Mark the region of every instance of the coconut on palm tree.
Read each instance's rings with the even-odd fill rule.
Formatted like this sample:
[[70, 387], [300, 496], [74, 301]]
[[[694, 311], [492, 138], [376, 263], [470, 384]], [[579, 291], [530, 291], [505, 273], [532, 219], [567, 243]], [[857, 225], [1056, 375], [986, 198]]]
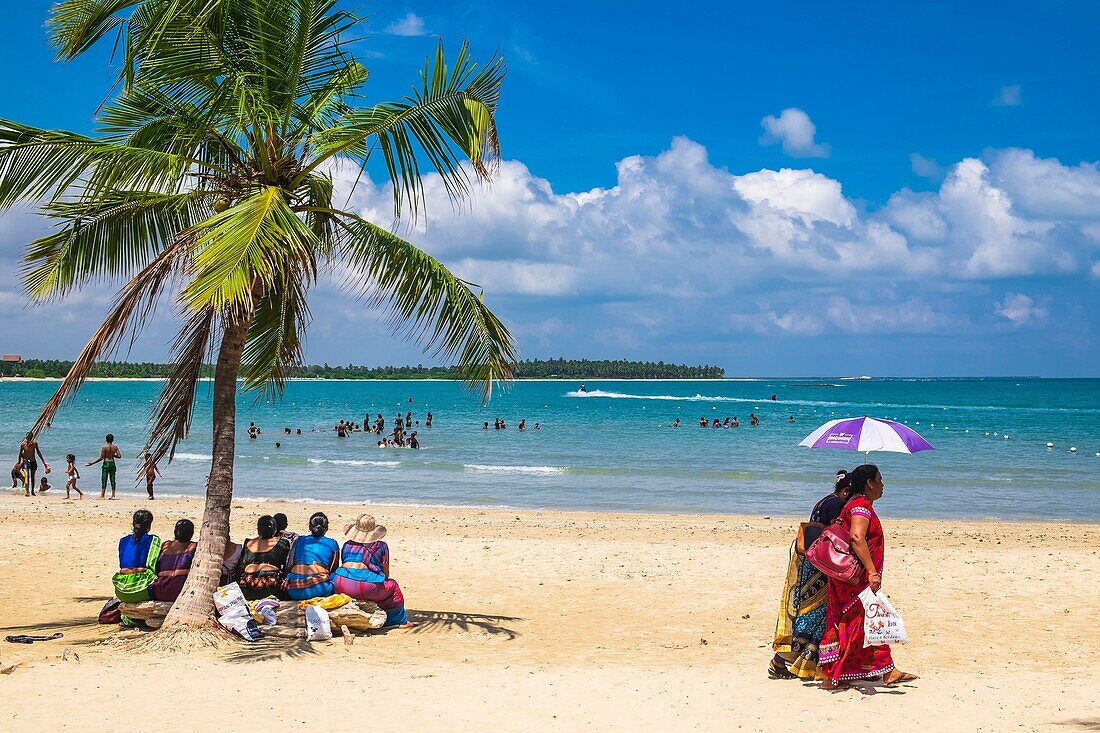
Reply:
[[184, 588], [164, 627], [199, 627], [208, 621], [228, 534], [233, 475], [237, 388], [281, 393], [287, 374], [301, 361], [303, 336], [310, 322], [308, 294], [319, 278], [335, 273], [369, 304], [386, 308], [395, 331], [415, 338], [435, 354], [457, 360], [463, 380], [489, 391], [494, 380], [509, 378], [515, 355], [511, 335], [474, 290], [432, 257], [380, 225], [345, 209], [335, 193], [332, 172], [337, 165], [376, 166], [392, 181], [395, 220], [417, 215], [423, 204], [423, 171], [435, 171], [455, 199], [464, 196], [472, 179], [487, 179], [499, 153], [494, 115], [505, 68], [499, 57], [479, 68], [465, 44], [448, 60], [441, 45], [426, 61], [419, 82], [405, 99], [361, 108], [354, 103], [368, 75], [344, 39], [361, 19], [325, 0], [64, 0], [51, 10], [50, 34], [61, 58], [75, 57], [105, 37], [119, 44], [124, 65], [117, 93], [97, 114], [98, 132], [89, 136], [0, 120], [0, 209], [32, 201], [56, 231], [27, 245], [25, 283], [32, 300], [59, 299], [92, 281], [124, 282], [109, 313], [83, 350], [33, 428], [39, 432], [82, 384], [93, 364], [139, 332], [159, 303], [170, 300], [182, 324], [173, 346], [174, 373], [166, 380], [154, 412], [146, 461], [169, 457], [188, 433], [202, 364], [216, 354], [212, 412], [213, 450], [198, 552]]

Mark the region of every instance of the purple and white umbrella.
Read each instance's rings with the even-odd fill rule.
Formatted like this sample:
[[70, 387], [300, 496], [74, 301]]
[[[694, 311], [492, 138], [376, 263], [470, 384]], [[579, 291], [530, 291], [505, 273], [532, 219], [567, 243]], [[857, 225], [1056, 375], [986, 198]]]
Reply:
[[803, 447], [836, 449], [863, 452], [868, 455], [873, 451], [881, 451], [905, 453], [909, 454], [922, 451], [935, 449], [927, 440], [906, 425], [894, 421], [863, 416], [862, 417], [831, 420], [817, 429], [798, 444]]

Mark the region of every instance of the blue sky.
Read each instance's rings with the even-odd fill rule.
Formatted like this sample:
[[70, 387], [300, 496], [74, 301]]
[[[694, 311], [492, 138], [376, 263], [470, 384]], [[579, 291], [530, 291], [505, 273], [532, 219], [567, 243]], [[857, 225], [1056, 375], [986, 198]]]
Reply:
[[[722, 364], [729, 374], [985, 374], [1098, 375], [1100, 344], [1094, 313], [1100, 312], [1100, 177], [1096, 133], [1100, 64], [1093, 37], [1100, 6], [1086, 2], [759, 4], [555, 3], [490, 3], [370, 3], [368, 34], [356, 49], [372, 73], [368, 102], [402, 95], [437, 35], [450, 45], [467, 36], [482, 59], [498, 50], [510, 64], [499, 120], [505, 162], [496, 183], [456, 217], [442, 195], [431, 201], [427, 220], [399, 230], [467, 277], [484, 285], [490, 302], [514, 329], [524, 355], [646, 358]], [[50, 3], [36, 0], [8, 9], [0, 55], [8, 74], [0, 115], [32, 124], [89, 131], [94, 108], [111, 87], [106, 52], [64, 66], [53, 62], [41, 30]], [[314, 303], [316, 321], [306, 354], [314, 361], [384, 363], [426, 360], [413, 345], [393, 341], [373, 315], [322, 286]], [[79, 304], [26, 312], [11, 281], [0, 290], [1, 348], [58, 357], [74, 355], [107, 305], [108, 291], [87, 291]], [[19, 246], [38, 229], [30, 215], [15, 212], [0, 219], [0, 265], [15, 269]], [[384, 181], [374, 179], [352, 193], [356, 206], [389, 225]], [[166, 315], [134, 350], [134, 357], [160, 358], [172, 332]]]

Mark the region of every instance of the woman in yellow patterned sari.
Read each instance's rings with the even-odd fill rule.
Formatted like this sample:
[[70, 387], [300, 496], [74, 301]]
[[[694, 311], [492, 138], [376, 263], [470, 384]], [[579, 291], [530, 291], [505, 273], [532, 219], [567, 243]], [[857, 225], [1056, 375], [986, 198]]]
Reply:
[[[825, 621], [828, 578], [798, 553], [797, 540], [791, 546], [790, 557], [779, 609], [773, 648], [775, 654], [769, 665], [768, 672], [770, 679], [821, 679], [818, 669], [818, 646], [825, 630]], [[826, 526], [833, 523], [847, 502], [849, 484], [847, 471], [839, 471], [836, 476], [833, 493], [821, 499], [812, 510], [810, 522]]]

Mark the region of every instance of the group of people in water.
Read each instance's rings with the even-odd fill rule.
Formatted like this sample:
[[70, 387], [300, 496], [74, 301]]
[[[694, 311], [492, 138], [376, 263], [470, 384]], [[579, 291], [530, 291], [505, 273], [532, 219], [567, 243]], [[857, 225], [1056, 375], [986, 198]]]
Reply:
[[[699, 420], [699, 427], [703, 428], [722, 429], [739, 428], [741, 425], [738, 417], [726, 417], [724, 421], [718, 418], [709, 419], [705, 416], [701, 416]], [[761, 419], [754, 413], [750, 413], [750, 426], [756, 427], [761, 425]], [[681, 420], [676, 417], [670, 427], [675, 428], [681, 427]], [[788, 424], [795, 424], [794, 416], [788, 417]]]
[[[34, 433], [27, 433], [19, 448], [17, 459], [11, 470], [12, 489], [17, 489], [22, 482], [25, 496], [35, 496], [53, 490], [47, 475], [53, 470], [44, 457]], [[115, 499], [117, 488], [117, 461], [123, 457], [112, 433], [107, 435], [96, 459], [85, 463], [85, 468], [101, 463], [101, 499]], [[81, 500], [85, 494], [78, 486], [80, 475], [75, 454], [66, 454], [65, 483], [65, 498], [70, 499], [74, 491]], [[163, 475], [157, 465], [147, 453], [142, 453], [142, 475], [145, 480], [149, 500], [154, 498], [154, 484], [157, 477]], [[39, 457], [42, 461], [44, 475], [35, 483]], [[106, 494], [109, 483], [111, 491], [110, 498]]]
[[[386, 421], [380, 412], [372, 422], [369, 413], [364, 416], [362, 423], [342, 420], [332, 428], [338, 438], [346, 438], [354, 433], [363, 432], [381, 436], [377, 442], [377, 448], [391, 448], [396, 447], [416, 449], [421, 448], [417, 433], [421, 425], [420, 420], [414, 420], [412, 411], [408, 410], [404, 415], [398, 413], [394, 421], [394, 426], [392, 432], [386, 433]], [[424, 427], [431, 428], [434, 419], [433, 412], [426, 412]]]
[[[864, 464], [851, 471], [842, 470], [836, 474], [833, 492], [822, 498], [812, 509], [808, 522], [800, 525], [800, 538], [793, 542], [781, 599], [773, 645], [774, 655], [768, 666], [769, 678], [778, 679], [821, 680], [823, 689], [836, 690], [856, 680], [876, 680], [890, 686], [917, 679], [915, 675], [903, 672], [895, 667], [889, 645], [864, 646], [864, 609], [858, 594], [867, 587], [877, 593], [881, 587], [884, 564], [884, 529], [873, 505], [883, 496], [885, 485], [877, 465]], [[863, 575], [858, 585], [850, 585], [827, 576], [805, 558], [805, 551], [827, 526], [838, 522], [849, 532], [851, 550], [863, 567]]]
[[[264, 515], [257, 520], [256, 535], [240, 544], [229, 541], [223, 557], [220, 585], [237, 582], [246, 599], [306, 600], [338, 594], [375, 602], [387, 615], [386, 626], [411, 627], [400, 586], [390, 575], [390, 552], [383, 539], [388, 531], [369, 514], [363, 514], [344, 528], [343, 546], [328, 536], [329, 518], [321, 511], [310, 516], [307, 535], [289, 531], [286, 514]], [[179, 597], [193, 562], [198, 544], [194, 541], [195, 524], [187, 518], [176, 521], [172, 540], [164, 542], [152, 532], [153, 514], [143, 508], [132, 515], [132, 531], [118, 541], [119, 570], [112, 578], [116, 598], [125, 603], [137, 603], [150, 600], [173, 602]]]
[[[504, 430], [508, 427], [506, 423], [503, 419], [498, 417], [493, 421], [493, 428], [496, 430]], [[528, 431], [526, 420], [524, 417], [518, 424], [517, 429], [520, 431]], [[537, 421], [531, 429], [536, 430], [541, 430], [541, 424]], [[484, 421], [482, 427], [483, 430], [489, 430], [489, 421]]]

